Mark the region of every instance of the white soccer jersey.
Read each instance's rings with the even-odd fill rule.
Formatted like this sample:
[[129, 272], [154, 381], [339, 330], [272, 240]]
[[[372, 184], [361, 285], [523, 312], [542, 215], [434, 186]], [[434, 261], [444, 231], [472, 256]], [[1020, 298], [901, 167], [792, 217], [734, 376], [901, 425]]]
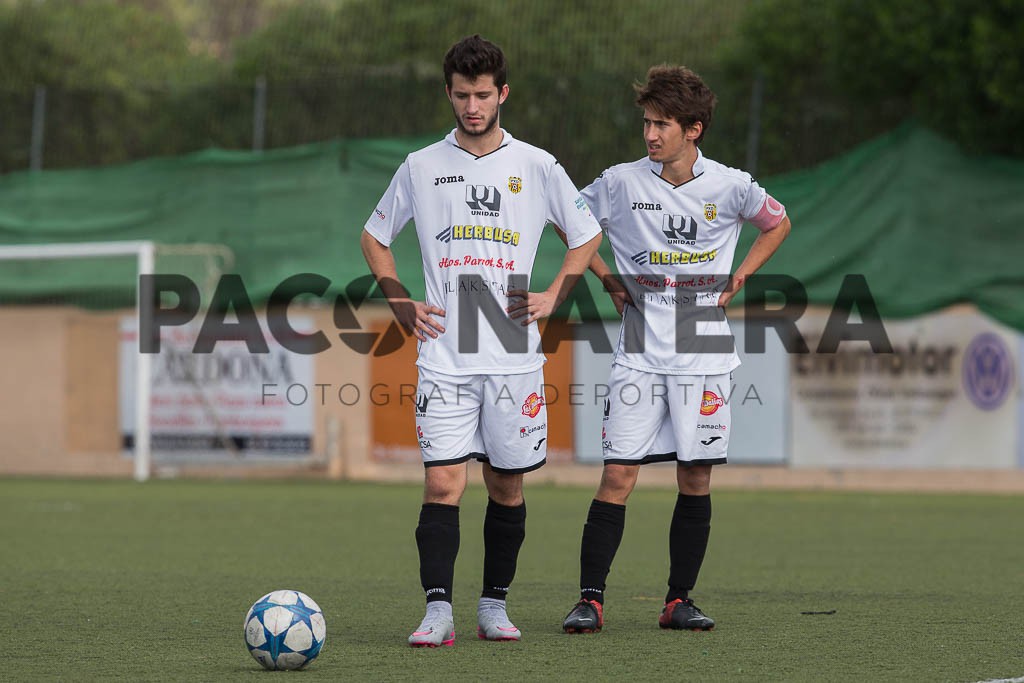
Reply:
[[[647, 158], [609, 168], [581, 193], [607, 234], [619, 272], [637, 307], [626, 306], [614, 362], [637, 370], [665, 374], [714, 375], [729, 373], [741, 363], [735, 351], [720, 352], [722, 341], [707, 338], [732, 334], [723, 313], [714, 321], [700, 314], [714, 314], [719, 294], [727, 285], [741, 226], [747, 219], [763, 230], [774, 228], [785, 217], [785, 210], [746, 173], [707, 159], [698, 150], [693, 179], [676, 187], [660, 176], [662, 165]], [[695, 345], [682, 352], [676, 348], [677, 336]], [[690, 327], [679, 326], [679, 320], [689, 319]]]
[[427, 303], [443, 308], [447, 316], [441, 321], [447, 332], [419, 344], [417, 365], [445, 374], [514, 374], [532, 372], [544, 364], [536, 322], [523, 329], [520, 320], [509, 319], [505, 311], [510, 302], [506, 294], [509, 289], [527, 289], [542, 230], [549, 221], [564, 229], [571, 249], [582, 245], [600, 233], [600, 227], [562, 166], [549, 153], [515, 139], [503, 130], [503, 143], [494, 152], [478, 157], [459, 147], [453, 130], [445, 139], [407, 156], [364, 228], [384, 246], [389, 246], [410, 219], [414, 220], [422, 256]]

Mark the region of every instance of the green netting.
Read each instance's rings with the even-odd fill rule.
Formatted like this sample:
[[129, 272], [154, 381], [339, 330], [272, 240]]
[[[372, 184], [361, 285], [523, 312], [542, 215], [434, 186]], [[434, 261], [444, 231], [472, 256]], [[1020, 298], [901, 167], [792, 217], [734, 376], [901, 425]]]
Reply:
[[[368, 273], [358, 245], [362, 225], [406, 154], [438, 139], [434, 137], [384, 140], [342, 140], [260, 153], [211, 150], [175, 158], [155, 159], [107, 169], [11, 174], [0, 179], [0, 245], [151, 239], [162, 244], [202, 243], [224, 244], [235, 253], [235, 266], [256, 304], [266, 299], [281, 280], [303, 271], [320, 274], [333, 281], [331, 296]], [[922, 129], [907, 125], [819, 167], [760, 181], [787, 206], [795, 230], [763, 272], [787, 274], [801, 280], [812, 302], [831, 306], [847, 273], [864, 275], [883, 315], [901, 317], [925, 313], [958, 302], [970, 302], [1003, 323], [1024, 331], [1024, 162], [964, 156], [954, 145]], [[55, 264], [0, 264], [0, 300], [63, 296], [87, 304], [97, 291], [130, 287], [122, 272], [86, 261], [68, 261]], [[394, 245], [400, 275], [415, 297], [423, 294], [420, 259], [413, 229], [408, 228]], [[542, 241], [534, 272], [535, 287], [545, 286], [558, 270], [565, 248], [551, 233]], [[590, 292], [602, 316], [613, 317], [614, 310], [594, 278], [589, 278]], [[757, 231], [747, 227], [736, 260], [742, 257]]]

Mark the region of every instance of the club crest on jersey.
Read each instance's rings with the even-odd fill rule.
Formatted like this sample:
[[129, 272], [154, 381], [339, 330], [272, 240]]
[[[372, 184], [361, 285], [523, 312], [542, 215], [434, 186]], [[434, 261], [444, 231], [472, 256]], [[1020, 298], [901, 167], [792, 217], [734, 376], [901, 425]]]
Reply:
[[724, 405], [724, 399], [713, 392], [709, 391], [704, 391], [702, 398], [700, 410], [700, 415], [707, 416], [714, 414], [720, 407]]
[[703, 207], [704, 215], [707, 221], [714, 221], [717, 216], [717, 208], [716, 204], [712, 203], [704, 203]]
[[540, 413], [542, 407], [545, 405], [543, 397], [539, 396], [535, 391], [526, 398], [522, 407], [522, 414], [527, 417], [534, 418]]
[[522, 189], [522, 178], [514, 176], [510, 176], [508, 179], [508, 187], [509, 191], [513, 194], [518, 194]]

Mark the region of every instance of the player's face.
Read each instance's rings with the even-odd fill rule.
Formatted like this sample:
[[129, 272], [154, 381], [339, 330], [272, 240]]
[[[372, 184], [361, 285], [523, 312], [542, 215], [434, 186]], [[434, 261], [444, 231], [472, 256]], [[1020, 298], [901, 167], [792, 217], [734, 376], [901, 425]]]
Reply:
[[679, 122], [672, 118], [661, 114], [648, 107], [644, 111], [644, 137], [649, 157], [651, 161], [667, 164], [685, 159], [693, 154], [694, 140], [699, 136], [700, 124], [684, 129]]
[[452, 76], [452, 85], [446, 91], [454, 112], [457, 126], [462, 133], [473, 136], [479, 136], [489, 133], [498, 123], [500, 104], [504, 102], [508, 95], [509, 86], [505, 84], [500, 90], [495, 86], [493, 74], [484, 74], [473, 80], [455, 72]]

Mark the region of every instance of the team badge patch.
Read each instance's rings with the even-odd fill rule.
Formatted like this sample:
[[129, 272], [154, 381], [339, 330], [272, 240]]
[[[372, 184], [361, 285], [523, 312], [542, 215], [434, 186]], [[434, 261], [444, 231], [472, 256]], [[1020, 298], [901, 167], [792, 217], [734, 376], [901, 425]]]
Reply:
[[716, 204], [712, 203], [706, 203], [703, 205], [705, 218], [709, 221], [713, 221], [717, 216], [717, 208]]
[[520, 177], [510, 176], [508, 179], [508, 187], [509, 191], [513, 194], [518, 194], [522, 189], [522, 180]]
[[539, 414], [541, 409], [544, 405], [544, 399], [535, 392], [532, 393], [526, 398], [522, 407], [522, 414], [531, 418], [535, 418]]

